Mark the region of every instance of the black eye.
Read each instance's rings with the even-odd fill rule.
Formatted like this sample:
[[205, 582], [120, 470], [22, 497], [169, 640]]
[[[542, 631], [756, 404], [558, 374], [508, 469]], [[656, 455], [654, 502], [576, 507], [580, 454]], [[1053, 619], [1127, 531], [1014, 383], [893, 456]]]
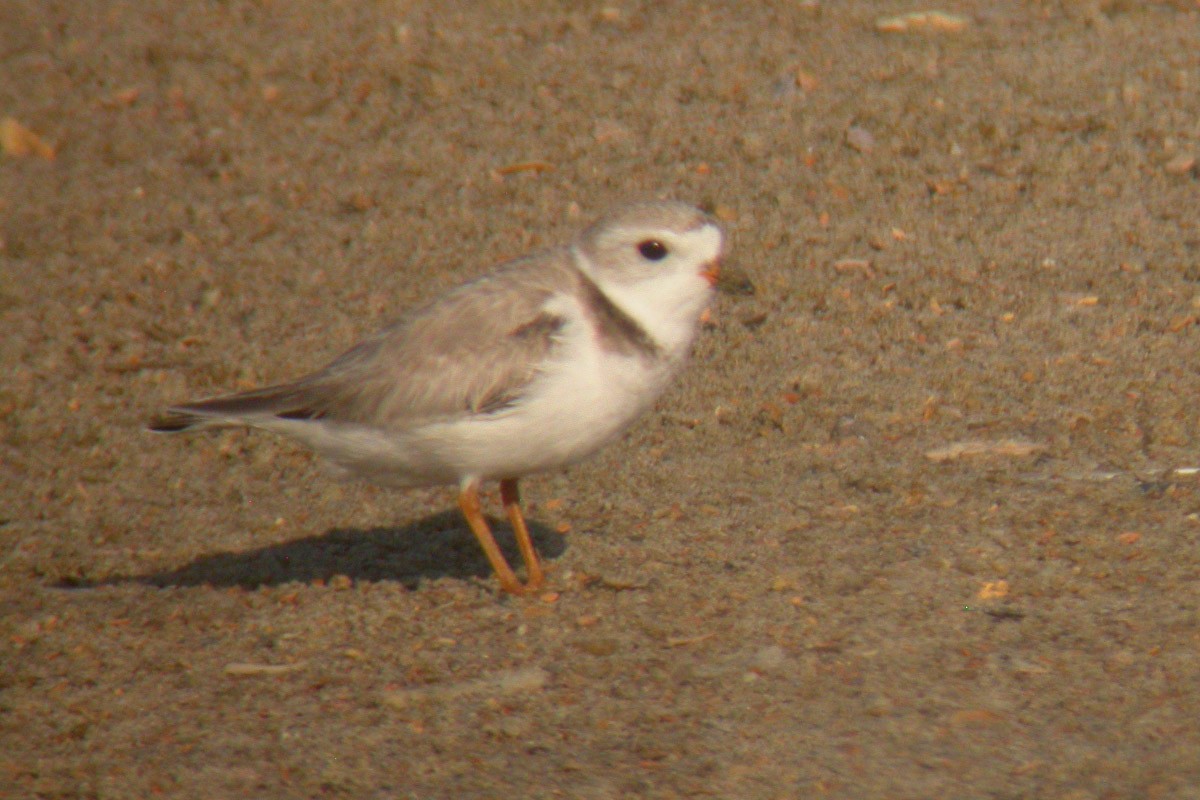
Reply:
[[657, 240], [645, 240], [636, 246], [641, 255], [648, 260], [654, 261], [658, 261], [664, 258], [668, 255], [668, 248], [661, 242]]

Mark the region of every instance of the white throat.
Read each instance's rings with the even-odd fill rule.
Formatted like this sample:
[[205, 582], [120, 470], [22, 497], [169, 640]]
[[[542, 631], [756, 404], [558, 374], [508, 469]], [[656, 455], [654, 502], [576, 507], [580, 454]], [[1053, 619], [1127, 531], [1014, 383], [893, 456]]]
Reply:
[[577, 265], [613, 303], [639, 324], [672, 361], [686, 355], [694, 337], [699, 317], [708, 304], [712, 292], [708, 282], [700, 275], [698, 270], [686, 272], [667, 272], [632, 283], [622, 283], [605, 279], [595, 268], [594, 264], [578, 248], [573, 248], [573, 254]]

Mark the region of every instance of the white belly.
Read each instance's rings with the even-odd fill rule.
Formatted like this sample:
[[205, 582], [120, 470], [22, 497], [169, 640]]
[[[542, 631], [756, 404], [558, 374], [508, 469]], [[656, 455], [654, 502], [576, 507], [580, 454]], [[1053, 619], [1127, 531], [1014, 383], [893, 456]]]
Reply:
[[402, 486], [456, 484], [472, 479], [487, 480], [518, 477], [529, 473], [561, 467], [583, 459], [620, 436], [634, 420], [651, 407], [682, 360], [682, 352], [656, 358], [612, 353], [596, 346], [586, 325], [575, 323], [564, 330], [563, 345], [513, 406], [498, 412], [438, 422], [403, 431], [389, 431], [357, 425], [323, 425], [315, 431], [310, 422], [301, 422], [305, 430], [280, 431], [296, 436], [353, 475], [379, 483]]
[[491, 479], [511, 477], [563, 466], [583, 459], [621, 435], [640, 415], [650, 408], [662, 390], [672, 370], [665, 364], [635, 357], [604, 355], [588, 370], [577, 364], [545, 374], [520, 404], [500, 414], [430, 427], [423, 436], [446, 461], [454, 464], [460, 477]]

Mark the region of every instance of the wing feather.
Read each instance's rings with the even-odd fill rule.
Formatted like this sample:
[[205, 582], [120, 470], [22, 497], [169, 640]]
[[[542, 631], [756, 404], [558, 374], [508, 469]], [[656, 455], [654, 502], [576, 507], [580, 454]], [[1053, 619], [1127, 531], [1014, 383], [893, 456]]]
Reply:
[[421, 307], [351, 348], [322, 369], [295, 382], [174, 407], [150, 423], [153, 430], [176, 431], [198, 426], [253, 425], [275, 418], [324, 419], [396, 430], [466, 414], [493, 413], [516, 403], [555, 344], [564, 319], [545, 310], [545, 304], [556, 292], [577, 290], [581, 278], [565, 248], [515, 261]]

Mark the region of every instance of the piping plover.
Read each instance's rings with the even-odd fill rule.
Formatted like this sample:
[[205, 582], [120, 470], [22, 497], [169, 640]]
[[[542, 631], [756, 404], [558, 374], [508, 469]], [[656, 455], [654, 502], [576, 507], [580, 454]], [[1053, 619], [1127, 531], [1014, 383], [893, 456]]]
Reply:
[[[520, 595], [541, 585], [544, 575], [520, 509], [518, 479], [524, 475], [577, 462], [616, 438], [655, 401], [685, 359], [715, 284], [725, 239], [718, 224], [696, 208], [673, 202], [648, 202], [623, 207], [587, 228], [572, 244], [511, 261], [417, 309], [358, 344], [320, 370], [290, 383], [173, 406], [149, 423], [150, 430], [165, 432], [242, 426], [270, 431], [299, 441], [354, 476], [390, 486], [458, 485], [458, 504], [505, 591]], [[495, 541], [481, 510], [479, 487], [484, 480], [498, 480], [503, 504], [527, 570], [527, 583], [520, 583]]]

